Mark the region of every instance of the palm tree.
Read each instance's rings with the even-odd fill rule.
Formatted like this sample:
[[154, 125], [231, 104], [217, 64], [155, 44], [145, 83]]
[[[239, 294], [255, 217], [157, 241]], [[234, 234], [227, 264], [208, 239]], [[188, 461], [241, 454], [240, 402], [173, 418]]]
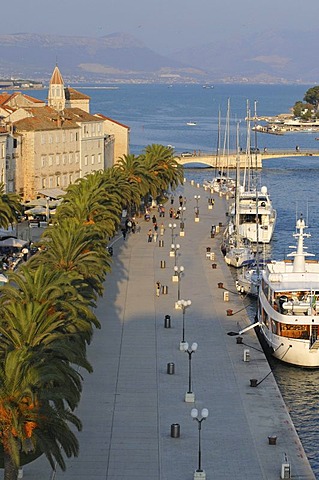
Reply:
[[62, 455], [61, 448], [67, 456], [78, 455], [78, 442], [74, 434], [69, 428], [68, 423], [73, 424], [77, 429], [81, 429], [81, 422], [63, 403], [63, 395], [58, 399], [50, 400], [53, 392], [55, 397], [59, 396], [59, 384], [56, 380], [58, 376], [56, 372], [53, 373], [49, 363], [42, 364], [37, 355], [29, 351], [16, 349], [8, 352], [4, 361], [0, 365], [0, 411], [1, 441], [4, 451], [5, 480], [16, 480], [18, 469], [20, 465], [20, 455], [21, 451], [28, 453], [36, 449], [45, 453], [54, 469], [53, 458], [57, 461], [61, 468], [65, 470], [65, 463]]
[[117, 198], [105, 189], [103, 176], [101, 172], [96, 172], [82, 179], [69, 187], [61, 205], [58, 207], [56, 216], [57, 220], [60, 218], [75, 218], [79, 224], [95, 225], [99, 230], [103, 232], [103, 236], [113, 236], [120, 219], [121, 208]]
[[[93, 303], [88, 303], [72, 283], [81, 278], [77, 275], [71, 276], [66, 272], [49, 269], [46, 264], [42, 264], [37, 268], [31, 268], [27, 266], [23, 266], [16, 272], [9, 273], [9, 281], [3, 289], [3, 293], [0, 299], [0, 309], [7, 324], [11, 324], [16, 318], [24, 324], [13, 325], [20, 335], [19, 340], [27, 341], [29, 345], [37, 345], [44, 338], [56, 331], [64, 334], [67, 342], [69, 334], [73, 343], [74, 341], [73, 335], [78, 334], [85, 342], [89, 343], [93, 334], [93, 326], [100, 329], [100, 324], [92, 310]], [[44, 329], [44, 334], [39, 326], [31, 330], [32, 316], [30, 319], [31, 309], [24, 311], [25, 306], [29, 306], [33, 303], [48, 308], [48, 316], [47, 321], [50, 331]], [[59, 313], [55, 323], [53, 321], [53, 313]], [[4, 331], [2, 348], [8, 335]], [[15, 344], [15, 348], [21, 348], [21, 345]], [[25, 337], [21, 339], [22, 334], [25, 330]]]
[[16, 221], [18, 217], [18, 215], [21, 211], [21, 200], [19, 196], [13, 193], [5, 193], [5, 187], [3, 183], [0, 183], [0, 227], [7, 229], [10, 225]]
[[174, 189], [181, 183], [183, 183], [184, 174], [183, 167], [174, 159], [172, 148], [163, 146], [163, 145], [154, 144], [146, 147], [144, 153], [145, 160], [148, 170], [161, 179], [161, 188], [164, 190], [169, 188]]
[[[79, 225], [76, 219], [70, 218], [62, 218], [58, 224], [48, 228], [44, 233], [41, 240], [42, 251], [30, 259], [29, 263], [32, 268], [37, 267], [44, 262], [48, 268], [79, 275], [74, 280], [73, 284], [81, 287], [81, 293], [85, 298], [93, 298], [89, 290], [101, 295], [103, 291], [102, 284], [105, 278], [106, 273], [110, 270], [110, 258], [103, 242], [100, 238], [96, 231], [92, 230], [92, 225]], [[85, 294], [85, 289], [88, 297]]]

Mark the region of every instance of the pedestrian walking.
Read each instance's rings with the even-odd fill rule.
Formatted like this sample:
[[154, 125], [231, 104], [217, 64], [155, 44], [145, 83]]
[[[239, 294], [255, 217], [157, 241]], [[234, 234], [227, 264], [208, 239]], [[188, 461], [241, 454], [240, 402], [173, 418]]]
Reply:
[[153, 234], [153, 241], [156, 242], [157, 242], [158, 234], [156, 230]]
[[152, 219], [152, 223], [155, 224], [157, 223], [157, 220], [155, 215], [153, 215]]
[[123, 227], [121, 231], [122, 231], [122, 235], [124, 240], [126, 239], [127, 231], [127, 229]]
[[148, 243], [151, 243], [152, 241], [153, 236], [152, 229], [149, 229], [147, 236], [148, 234]]
[[164, 224], [162, 222], [160, 229], [160, 235], [163, 236], [165, 232]]
[[158, 280], [156, 283], [156, 296], [159, 297], [160, 295], [161, 284]]

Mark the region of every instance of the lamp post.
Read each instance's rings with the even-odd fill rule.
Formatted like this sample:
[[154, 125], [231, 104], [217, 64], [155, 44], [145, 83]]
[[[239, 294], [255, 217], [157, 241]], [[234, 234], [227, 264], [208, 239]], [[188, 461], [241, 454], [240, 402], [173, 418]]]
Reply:
[[174, 242], [174, 229], [175, 229], [177, 225], [175, 223], [171, 224], [173, 223], [169, 223], [168, 227], [171, 229], [171, 241], [172, 245]]
[[183, 274], [184, 270], [184, 268], [183, 266], [177, 267], [179, 266], [174, 266], [174, 275], [177, 279], [178, 283], [177, 296], [177, 301], [180, 300], [180, 288], [181, 278]]
[[196, 202], [196, 206], [194, 210], [195, 210], [195, 219], [198, 219], [199, 217], [199, 205], [200, 195], [194, 195], [194, 198]]
[[186, 207], [184, 206], [180, 208], [181, 213], [180, 222], [180, 231], [183, 232], [184, 230], [184, 213], [186, 209]]
[[210, 192], [210, 193], [208, 201], [208, 208], [211, 209], [213, 208], [213, 195], [214, 191], [211, 187]]
[[184, 351], [185, 339], [185, 312], [187, 308], [192, 304], [191, 300], [184, 300], [182, 299], [177, 301], [177, 305], [182, 309], [182, 339], [180, 343], [180, 351]]
[[201, 459], [201, 428], [203, 420], [204, 420], [208, 417], [209, 413], [208, 409], [207, 408], [203, 408], [201, 412], [201, 416], [199, 418], [199, 413], [197, 409], [193, 408], [191, 411], [191, 415], [193, 419], [197, 421], [198, 427], [198, 467], [194, 474], [194, 480], [198, 479], [202, 479], [205, 480], [206, 476], [205, 472], [202, 468]]
[[193, 391], [192, 393], [192, 370], [191, 365], [193, 352], [194, 354], [197, 349], [198, 345], [195, 341], [190, 348], [188, 342], [184, 342], [184, 352], [188, 354], [189, 359], [188, 366], [189, 364], [188, 385], [188, 390], [185, 395], [185, 402], [192, 403], [196, 402], [195, 401], [195, 395]]
[[180, 245], [178, 244], [173, 244], [172, 242], [171, 247], [170, 256], [174, 256], [174, 266], [178, 265], [177, 264], [178, 250], [180, 249]]

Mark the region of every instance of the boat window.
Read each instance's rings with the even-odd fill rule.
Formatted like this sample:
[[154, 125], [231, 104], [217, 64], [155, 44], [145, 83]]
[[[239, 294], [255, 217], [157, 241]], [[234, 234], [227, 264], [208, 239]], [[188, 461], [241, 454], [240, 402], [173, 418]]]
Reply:
[[280, 330], [278, 334], [284, 337], [299, 339], [309, 339], [310, 337], [310, 326], [308, 325], [290, 325], [279, 323]]

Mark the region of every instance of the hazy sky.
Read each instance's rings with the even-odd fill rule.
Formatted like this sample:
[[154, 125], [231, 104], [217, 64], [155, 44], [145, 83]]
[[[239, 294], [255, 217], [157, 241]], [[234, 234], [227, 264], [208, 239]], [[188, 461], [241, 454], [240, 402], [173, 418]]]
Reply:
[[291, 30], [310, 30], [318, 28], [319, 0], [308, 0], [304, 2], [299, 0], [132, 0], [14, 0], [14, 2], [2, 2], [1, 11], [1, 34], [19, 32], [95, 36], [101, 36], [117, 32], [129, 33], [135, 36], [147, 46], [160, 53], [165, 53], [183, 48], [212, 42], [230, 35], [245, 34], [260, 30], [287, 28]]

